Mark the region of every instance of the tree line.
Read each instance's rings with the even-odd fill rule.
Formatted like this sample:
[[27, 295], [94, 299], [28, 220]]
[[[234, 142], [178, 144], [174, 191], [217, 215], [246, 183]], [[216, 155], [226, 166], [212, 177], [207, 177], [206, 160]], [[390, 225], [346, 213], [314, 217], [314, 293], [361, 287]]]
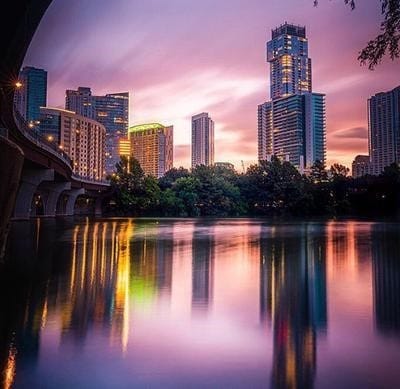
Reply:
[[152, 176], [145, 175], [137, 160], [123, 157], [116, 167], [116, 171], [110, 178], [112, 193], [108, 213], [123, 216], [207, 217], [272, 216], [397, 216], [400, 202], [400, 169], [396, 163], [388, 166], [380, 176], [366, 176], [355, 179], [349, 176], [349, 169], [337, 163], [327, 169], [318, 160], [312, 167], [309, 175], [303, 175], [290, 163], [274, 157], [269, 161], [262, 161], [258, 164], [250, 166], [245, 173], [238, 173], [233, 169], [220, 166], [198, 166], [190, 170], [183, 168], [173, 168], [158, 180]]

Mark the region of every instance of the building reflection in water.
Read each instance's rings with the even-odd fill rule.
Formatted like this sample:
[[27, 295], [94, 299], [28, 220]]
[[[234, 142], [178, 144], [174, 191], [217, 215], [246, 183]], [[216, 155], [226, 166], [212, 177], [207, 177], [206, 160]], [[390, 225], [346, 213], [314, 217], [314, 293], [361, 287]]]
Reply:
[[372, 253], [373, 287], [375, 322], [377, 331], [384, 335], [391, 335], [400, 336], [400, 262], [399, 258], [400, 248], [400, 234], [397, 226], [382, 224], [377, 224], [372, 227]]
[[270, 322], [273, 329], [273, 346], [272, 387], [281, 388], [309, 388], [313, 386], [316, 368], [316, 338], [318, 331], [326, 331], [327, 315], [326, 274], [325, 256], [326, 250], [325, 237], [314, 233], [312, 225], [296, 226], [297, 230], [294, 234], [285, 226], [285, 231], [279, 231], [280, 227], [264, 227], [261, 232], [260, 245], [260, 316], [263, 323]]
[[214, 235], [214, 227], [209, 226], [204, 230], [195, 227], [193, 231], [192, 246], [192, 309], [196, 311], [207, 311], [213, 299], [214, 267], [215, 248]]

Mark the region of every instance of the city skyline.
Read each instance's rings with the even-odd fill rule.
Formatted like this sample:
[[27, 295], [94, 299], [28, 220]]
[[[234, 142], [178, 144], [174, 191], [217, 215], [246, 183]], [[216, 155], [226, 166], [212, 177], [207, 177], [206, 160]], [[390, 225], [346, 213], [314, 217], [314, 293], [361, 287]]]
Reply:
[[[387, 59], [373, 72], [360, 66], [356, 58], [358, 52], [379, 29], [378, 4], [372, 1], [364, 2], [353, 12], [342, 3], [321, 2], [317, 9], [308, 1], [267, 2], [251, 1], [245, 7], [237, 1], [231, 2], [228, 9], [224, 1], [185, 5], [178, 1], [145, 3], [115, 2], [112, 7], [90, 7], [90, 2], [83, 4], [74, 0], [68, 3], [56, 0], [50, 7], [41, 24], [24, 62], [49, 70], [49, 106], [62, 106], [65, 89], [89, 84], [99, 95], [114, 90], [129, 90], [132, 95], [130, 124], [154, 121], [174, 123], [176, 138], [176, 166], [190, 166], [190, 117], [197, 112], [211, 111], [217, 124], [215, 145], [217, 159], [232, 161], [239, 170], [242, 158], [247, 165], [257, 161], [257, 125], [255, 115], [257, 105], [264, 100], [269, 86], [265, 64], [265, 43], [272, 29], [286, 21], [307, 26], [310, 55], [313, 59], [314, 89], [327, 93], [327, 165], [337, 162], [350, 166], [355, 155], [368, 153], [366, 100], [379, 91], [393, 89], [398, 83], [396, 72], [399, 65]], [[200, 18], [205, 21], [206, 31], [192, 31], [191, 26]], [[97, 16], [88, 22], [84, 17], [90, 10]], [[219, 40], [211, 39], [222, 29], [226, 32]], [[110, 23], [118, 16], [121, 20], [117, 27], [111, 27]], [[105, 22], [96, 22], [103, 13], [108, 15]], [[76, 41], [77, 35], [87, 34], [87, 39]], [[68, 21], [74, 18], [74, 32]], [[121, 37], [117, 50], [113, 42]], [[159, 43], [157, 50], [153, 50], [155, 40]], [[80, 54], [77, 62], [74, 50]], [[83, 71], [92, 65], [91, 72]], [[122, 39], [128, 32], [130, 39]], [[202, 49], [193, 52], [194, 46]], [[153, 29], [153, 24], [160, 28]]]

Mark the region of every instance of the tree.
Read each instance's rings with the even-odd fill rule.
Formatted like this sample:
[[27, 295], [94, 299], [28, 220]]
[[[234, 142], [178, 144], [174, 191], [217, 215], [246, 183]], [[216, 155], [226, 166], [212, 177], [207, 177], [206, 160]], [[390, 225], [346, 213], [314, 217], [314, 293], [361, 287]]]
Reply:
[[309, 176], [310, 180], [314, 183], [326, 182], [328, 180], [328, 176], [325, 167], [324, 163], [319, 160], [316, 160], [312, 166], [311, 171]]
[[163, 190], [169, 188], [171, 188], [174, 182], [178, 179], [184, 177], [188, 177], [191, 173], [186, 169], [182, 167], [178, 167], [180, 168], [173, 168], [166, 172], [159, 180], [159, 184], [161, 189]]
[[349, 168], [346, 167], [346, 166], [336, 163], [332, 165], [330, 169], [330, 173], [333, 179], [345, 178], [348, 176], [349, 172]]
[[[381, 32], [374, 39], [370, 40], [364, 48], [359, 53], [358, 59], [362, 65], [368, 64], [369, 69], [372, 70], [381, 62], [387, 52], [392, 60], [399, 58], [400, 52], [399, 43], [400, 45], [400, 0], [379, 0], [381, 4], [381, 13], [383, 17], [380, 28]], [[344, 0], [347, 5], [348, 3], [353, 10], [356, 6], [356, 0]], [[318, 5], [318, 0], [314, 0], [314, 4]]]

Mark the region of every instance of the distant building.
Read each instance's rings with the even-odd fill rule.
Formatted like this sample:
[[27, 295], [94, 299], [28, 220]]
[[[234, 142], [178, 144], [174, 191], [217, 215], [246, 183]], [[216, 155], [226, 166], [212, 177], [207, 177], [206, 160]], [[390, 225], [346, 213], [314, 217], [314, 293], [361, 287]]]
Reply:
[[65, 106], [67, 110], [71, 110], [81, 115], [95, 120], [104, 125], [107, 131], [106, 138], [106, 173], [112, 173], [115, 169], [115, 165], [119, 160], [119, 142], [120, 138], [126, 138], [128, 133], [129, 119], [129, 92], [108, 94], [101, 96], [92, 95], [91, 89], [87, 87], [80, 87], [76, 90], [66, 90], [66, 101]]
[[325, 163], [326, 157], [326, 121], [325, 94], [312, 93], [312, 77], [311, 60], [308, 56], [308, 42], [305, 28], [286, 23], [272, 31], [272, 40], [267, 43], [267, 60], [270, 64], [271, 87], [270, 91], [271, 101], [258, 105], [258, 161], [270, 160], [273, 155], [290, 162], [302, 172], [309, 170], [314, 163], [318, 160]]
[[72, 160], [73, 172], [83, 178], [93, 180], [102, 180], [105, 176], [105, 169], [104, 165], [105, 157], [105, 144], [106, 130], [104, 126], [96, 121], [76, 114], [72, 111], [55, 108], [40, 107], [40, 122], [39, 129], [47, 141], [56, 143]]
[[124, 156], [126, 157], [130, 157], [131, 151], [131, 143], [129, 139], [130, 138], [120, 138], [119, 143], [119, 149], [118, 153], [120, 157]]
[[214, 121], [210, 118], [208, 113], [202, 113], [192, 117], [192, 147], [191, 164], [193, 168], [199, 165], [204, 165], [209, 166], [213, 165], [214, 161]]
[[142, 168], [147, 175], [151, 175], [158, 178], [164, 175], [166, 171], [172, 169], [173, 165], [173, 126], [167, 127], [157, 123], [153, 123], [134, 126], [129, 128], [130, 148], [130, 153], [132, 157], [138, 160]]
[[36, 126], [40, 116], [40, 107], [47, 105], [47, 71], [38, 68], [27, 66], [22, 69], [19, 76], [19, 81], [21, 85], [16, 91], [15, 96], [15, 104], [16, 108], [25, 119], [28, 122]]
[[371, 167], [370, 156], [368, 155], [357, 155], [354, 160], [352, 164], [352, 177], [355, 178], [361, 177], [366, 175], [371, 174]]
[[232, 163], [228, 162], [215, 162], [214, 165], [216, 167], [220, 167], [234, 170], [234, 165]]
[[391, 91], [379, 93], [373, 96], [368, 100], [369, 146], [369, 150], [373, 174], [378, 175], [388, 166], [394, 162], [400, 163], [400, 85]]

